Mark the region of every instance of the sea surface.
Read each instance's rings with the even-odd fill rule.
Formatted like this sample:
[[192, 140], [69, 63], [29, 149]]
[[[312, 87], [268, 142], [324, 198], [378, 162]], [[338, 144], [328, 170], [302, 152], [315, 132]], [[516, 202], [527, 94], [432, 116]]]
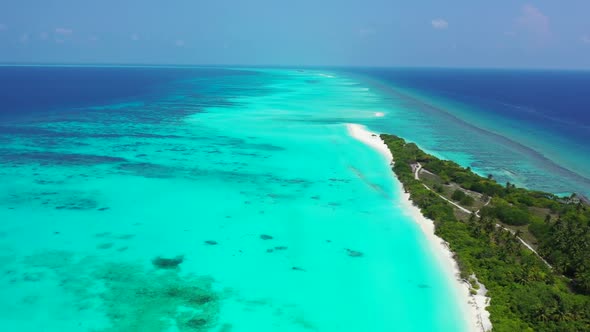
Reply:
[[[420, 228], [400, 202], [402, 195], [383, 156], [349, 136], [345, 123], [362, 123], [374, 129], [386, 128], [403, 136], [411, 128], [410, 114], [396, 118], [398, 110], [389, 96], [370, 84], [336, 71], [279, 69], [76, 67], [0, 67], [0, 314], [1, 331], [222, 331], [339, 331], [467, 331], [467, 324], [451, 272], [438, 261]], [[416, 113], [414, 127], [424, 119]]]
[[590, 71], [521, 70], [451, 69], [375, 69], [348, 70], [387, 98], [389, 102], [385, 120], [376, 122], [372, 128], [382, 132], [391, 132], [414, 142], [430, 152], [440, 157], [457, 161], [463, 166], [467, 166], [484, 176], [491, 174], [501, 183], [510, 182], [519, 186], [564, 195], [575, 193], [590, 196], [590, 97]]
[[392, 69], [303, 69], [152, 67], [0, 67], [0, 322], [2, 331], [357, 331], [468, 331], [453, 275], [438, 259], [419, 226], [403, 207], [400, 190], [383, 156], [349, 136], [346, 123], [361, 123], [376, 132], [393, 133], [414, 142], [435, 155], [455, 160], [482, 174], [528, 187], [558, 193], [589, 193], [590, 74], [582, 72], [546, 72]]

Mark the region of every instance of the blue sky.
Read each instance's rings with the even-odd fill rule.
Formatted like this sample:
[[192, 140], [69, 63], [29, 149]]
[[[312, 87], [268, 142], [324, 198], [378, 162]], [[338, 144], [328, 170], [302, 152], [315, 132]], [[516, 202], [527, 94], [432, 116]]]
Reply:
[[417, 0], [411, 1], [377, 0], [174, 0], [167, 1], [139, 0], [3, 0], [0, 4], [0, 62], [39, 63], [126, 63], [149, 64], [240, 64], [263, 65], [412, 66], [497, 67], [590, 68], [590, 0], [557, 1], [553, 0], [522, 2], [515, 0], [479, 1], [467, 0]]

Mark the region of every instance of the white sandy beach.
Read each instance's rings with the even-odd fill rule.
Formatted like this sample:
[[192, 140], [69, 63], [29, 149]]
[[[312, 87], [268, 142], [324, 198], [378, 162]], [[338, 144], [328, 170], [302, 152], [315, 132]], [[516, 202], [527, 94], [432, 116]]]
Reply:
[[[404, 191], [401, 182], [395, 181], [403, 196], [402, 202], [408, 215], [418, 223], [428, 241], [432, 247], [432, 251], [437, 257], [442, 266], [447, 270], [448, 275], [455, 276], [454, 283], [456, 292], [461, 304], [469, 329], [473, 331], [490, 331], [492, 327], [489, 317], [489, 313], [485, 308], [489, 302], [489, 298], [485, 294], [485, 287], [481, 285], [476, 295], [471, 295], [469, 284], [460, 278], [460, 272], [457, 263], [453, 258], [453, 254], [449, 249], [447, 243], [436, 235], [433, 221], [423, 216], [419, 209], [413, 205], [410, 199], [410, 195]], [[384, 156], [390, 165], [393, 160], [393, 156], [388, 148], [378, 135], [367, 130], [364, 126], [356, 124], [347, 124], [348, 131], [351, 136], [378, 151]]]

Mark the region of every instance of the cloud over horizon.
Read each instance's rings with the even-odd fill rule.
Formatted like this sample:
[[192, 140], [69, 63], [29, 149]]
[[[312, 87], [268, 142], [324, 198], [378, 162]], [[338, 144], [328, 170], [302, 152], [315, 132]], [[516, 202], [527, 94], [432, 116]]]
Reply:
[[435, 29], [444, 29], [448, 28], [448, 22], [445, 20], [441, 18], [436, 18], [438, 19], [433, 19], [431, 22], [432, 27]]
[[516, 23], [518, 27], [526, 31], [534, 38], [535, 42], [540, 43], [546, 43], [551, 36], [550, 22], [549, 17], [536, 7], [530, 4], [525, 4], [521, 10], [521, 15], [516, 19]]
[[74, 30], [65, 28], [59, 27], [55, 29], [55, 33], [62, 35], [69, 35], [73, 34], [73, 31]]

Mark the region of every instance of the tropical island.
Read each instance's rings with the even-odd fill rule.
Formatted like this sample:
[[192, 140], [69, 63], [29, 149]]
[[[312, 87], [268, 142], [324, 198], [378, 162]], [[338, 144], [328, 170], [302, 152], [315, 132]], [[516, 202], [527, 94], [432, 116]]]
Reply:
[[559, 197], [553, 194], [520, 188], [511, 183], [499, 184], [491, 176], [483, 177], [451, 161], [441, 160], [423, 151], [416, 145], [394, 135], [383, 134], [379, 135], [393, 156], [394, 160], [392, 169], [415, 205], [419, 208], [424, 216], [434, 221], [435, 234], [447, 242], [459, 267], [462, 279], [470, 285], [472, 293], [476, 293], [481, 281], [486, 288], [491, 299], [488, 309], [494, 331], [510, 332], [517, 331], [589, 331], [590, 325], [590, 207], [585, 199], [574, 194], [569, 197]]

